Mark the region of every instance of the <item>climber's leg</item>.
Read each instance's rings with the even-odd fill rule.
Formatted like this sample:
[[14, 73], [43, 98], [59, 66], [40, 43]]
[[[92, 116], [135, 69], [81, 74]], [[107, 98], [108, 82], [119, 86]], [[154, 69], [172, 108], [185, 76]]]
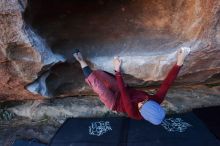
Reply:
[[[107, 84], [110, 83], [112, 82], [104, 82], [108, 80], [105, 79], [113, 78], [106, 74], [103, 77], [103, 73], [105, 72], [101, 71], [92, 71], [88, 65], [84, 60], [80, 52], [79, 51], [75, 51], [73, 55], [80, 64], [83, 71], [83, 73], [85, 77], [85, 79], [88, 84], [99, 97], [102, 102], [110, 109], [113, 109], [116, 99], [117, 95], [117, 93], [110, 89], [111, 85]], [[100, 72], [104, 72], [102, 73]]]

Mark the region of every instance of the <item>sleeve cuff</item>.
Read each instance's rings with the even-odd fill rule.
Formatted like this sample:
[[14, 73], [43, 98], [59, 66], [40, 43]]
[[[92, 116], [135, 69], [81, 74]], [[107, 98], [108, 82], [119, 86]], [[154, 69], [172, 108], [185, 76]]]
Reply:
[[174, 66], [178, 68], [180, 68], [184, 65], [179, 65], [175, 64]]
[[114, 70], [114, 71], [116, 74], [120, 74], [122, 72], [118, 71]]

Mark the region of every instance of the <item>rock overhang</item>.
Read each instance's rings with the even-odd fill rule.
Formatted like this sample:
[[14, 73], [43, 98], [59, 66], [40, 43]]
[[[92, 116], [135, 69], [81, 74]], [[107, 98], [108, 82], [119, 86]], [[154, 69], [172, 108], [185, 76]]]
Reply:
[[[79, 48], [94, 69], [102, 69], [112, 72], [113, 70], [111, 61], [114, 55], [120, 55], [124, 61], [123, 68], [124, 73], [128, 75], [128, 83], [134, 83], [134, 86], [147, 81], [156, 80], [162, 80], [168, 71], [175, 62], [175, 54], [177, 49], [182, 46], [188, 46], [192, 48], [192, 52], [181, 71], [177, 83], [182, 84], [189, 84], [204, 82], [219, 73], [218, 44], [216, 40], [218, 36], [218, 19], [219, 1], [177, 1], [173, 0], [165, 1], [124, 0], [118, 1], [110, 0], [104, 1], [100, 0], [86, 1], [71, 1], [65, 0], [61, 2], [57, 0], [52, 1], [46, 0], [31, 0], [27, 1], [12, 1], [6, 5], [20, 15], [19, 18], [15, 17], [20, 27], [9, 26], [17, 32], [20, 32], [23, 39], [5, 42], [2, 43], [9, 46], [15, 42], [10, 51], [10, 47], [6, 47], [6, 55], [16, 70], [15, 73], [22, 77], [22, 86], [33, 85], [31, 90], [44, 96], [67, 96], [83, 94], [91, 94], [84, 82], [80, 67], [73, 61], [72, 52], [72, 48]], [[26, 47], [28, 53], [23, 53]], [[9, 9], [1, 8], [4, 12]], [[24, 60], [19, 62], [16, 60]], [[65, 63], [57, 63], [61, 61]], [[10, 9], [10, 14], [13, 14]]]

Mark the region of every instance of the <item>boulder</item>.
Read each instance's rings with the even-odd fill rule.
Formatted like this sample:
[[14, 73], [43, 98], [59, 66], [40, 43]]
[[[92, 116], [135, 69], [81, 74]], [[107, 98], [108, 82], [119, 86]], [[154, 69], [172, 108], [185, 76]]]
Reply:
[[160, 0], [127, 0], [121, 1], [105, 0], [82, 1], [78, 0], [74, 1], [64, 0], [62, 2], [58, 0], [2, 0], [0, 3], [0, 28], [1, 32], [0, 37], [0, 101], [8, 100], [39, 99], [58, 97], [85, 95], [95, 95], [85, 83], [79, 64], [72, 58], [72, 50], [78, 47], [90, 65], [94, 69], [101, 69], [113, 73], [112, 58], [117, 55], [121, 57], [123, 61], [123, 71], [125, 78], [125, 82], [136, 87], [144, 87], [156, 84], [163, 80], [170, 69], [176, 63], [176, 53], [179, 48], [183, 46], [190, 47], [192, 51], [187, 57], [174, 86], [191, 86], [197, 84], [219, 84], [220, 80], [220, 25], [219, 20], [220, 2], [217, 0], [195, 0], [197, 1], [171, 0], [166, 1]]

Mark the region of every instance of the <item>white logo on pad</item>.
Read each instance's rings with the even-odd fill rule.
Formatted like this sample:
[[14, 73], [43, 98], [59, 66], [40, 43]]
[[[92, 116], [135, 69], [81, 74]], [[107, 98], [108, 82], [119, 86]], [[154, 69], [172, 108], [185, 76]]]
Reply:
[[193, 126], [189, 124], [190, 123], [185, 122], [180, 118], [168, 118], [164, 120], [161, 124], [167, 131], [172, 132], [178, 132], [182, 133], [180, 132], [184, 132], [188, 129], [186, 128]]
[[110, 122], [108, 121], [100, 121], [96, 122], [92, 122], [90, 127], [89, 125], [89, 134], [91, 135], [100, 136], [109, 131], [112, 130], [111, 125], [110, 127]]

